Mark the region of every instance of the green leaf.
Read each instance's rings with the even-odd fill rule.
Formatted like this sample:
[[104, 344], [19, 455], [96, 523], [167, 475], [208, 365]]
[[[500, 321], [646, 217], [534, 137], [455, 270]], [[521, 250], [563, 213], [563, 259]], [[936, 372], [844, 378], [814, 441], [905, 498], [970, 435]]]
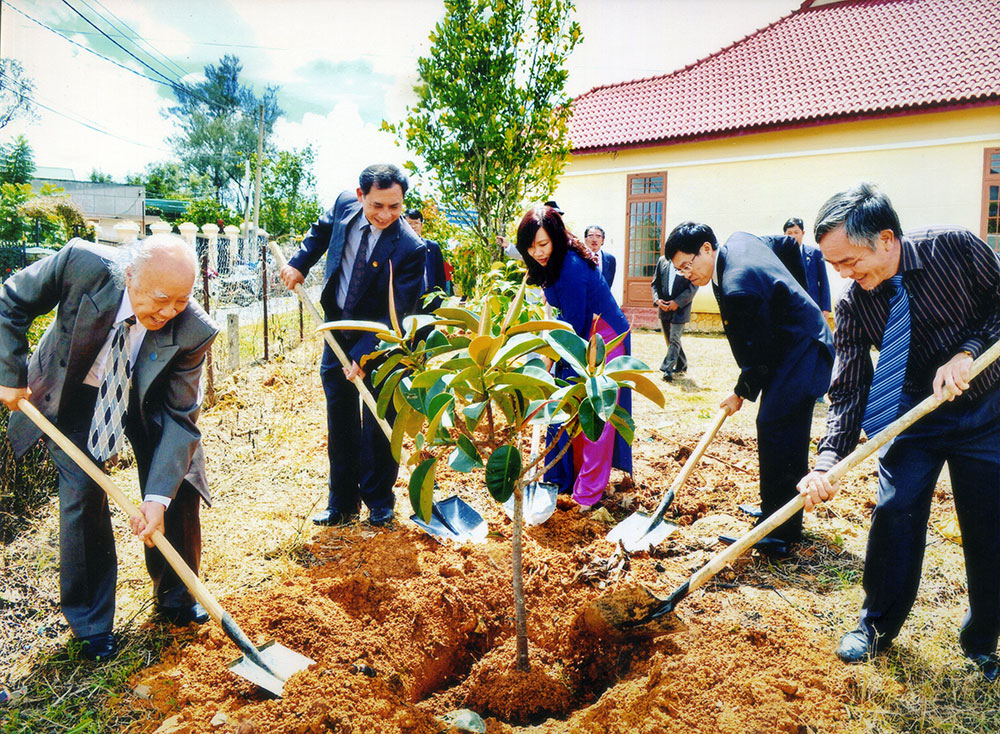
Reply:
[[625, 409], [620, 406], [616, 406], [615, 410], [610, 419], [610, 421], [614, 428], [624, 439], [627, 443], [631, 444], [634, 439], [635, 424], [630, 414]]
[[596, 333], [592, 335], [587, 348], [587, 359], [588, 373], [593, 374], [604, 367], [605, 357], [606, 353], [604, 339], [600, 334]]
[[493, 498], [500, 503], [506, 502], [512, 494], [517, 480], [520, 474], [522, 462], [520, 453], [516, 447], [509, 445], [504, 445], [495, 450], [486, 462], [485, 479], [488, 490]]
[[361, 320], [338, 320], [340, 321], [326, 322], [316, 328], [317, 332], [336, 330], [363, 331], [375, 333], [388, 332], [391, 336], [391, 332], [387, 326], [381, 322]]
[[461, 410], [466, 420], [467, 427], [470, 432], [474, 432], [477, 428], [489, 402], [488, 400], [478, 402], [469, 404]]
[[598, 414], [590, 398], [581, 401], [579, 409], [579, 416], [581, 427], [585, 436], [592, 441], [597, 441], [600, 437], [604, 429], [604, 422]]
[[449, 457], [448, 463], [450, 467], [460, 472], [468, 472], [474, 469], [482, 466], [482, 459], [477, 449], [470, 439], [464, 435], [460, 435], [458, 439], [456, 448]]
[[545, 341], [541, 338], [537, 336], [529, 334], [523, 334], [508, 340], [506, 344], [499, 348], [489, 363], [495, 365], [505, 361], [511, 360], [523, 354], [537, 350], [545, 346]]
[[604, 375], [620, 383], [630, 383], [638, 393], [657, 405], [662, 408], [665, 407], [665, 397], [659, 386], [644, 374], [629, 370], [623, 370], [607, 373]]
[[403, 333], [408, 338], [412, 338], [417, 331], [425, 326], [437, 324], [439, 320], [432, 315], [424, 314], [413, 314], [405, 317], [402, 322]]
[[374, 386], [379, 386], [388, 376], [406, 355], [400, 351], [390, 355], [377, 370], [373, 376], [372, 381]]
[[434, 313], [441, 318], [456, 321], [460, 323], [469, 331], [475, 331], [478, 329], [479, 317], [467, 309], [450, 307], [443, 307], [436, 310]]
[[544, 334], [544, 339], [561, 358], [569, 364], [570, 368], [580, 376], [587, 376], [588, 372], [586, 368], [587, 358], [587, 343], [573, 332], [569, 331], [551, 331]]
[[409, 486], [409, 495], [412, 509], [415, 514], [426, 523], [430, 523], [432, 512], [436, 458], [432, 458], [424, 461], [414, 470], [410, 477]]
[[616, 407], [618, 392], [618, 387], [615, 381], [604, 375], [599, 375], [585, 381], [587, 395], [601, 419], [606, 420], [610, 417]]
[[[435, 443], [440, 438], [438, 434], [441, 422], [445, 414], [449, 408], [454, 402], [454, 397], [448, 393], [443, 393], [436, 396], [429, 401], [429, 409], [428, 413], [430, 417], [426, 434], [428, 442]], [[448, 437], [446, 431], [444, 434], [445, 441]]]
[[629, 355], [622, 355], [611, 360], [606, 366], [605, 372], [612, 372], [624, 370], [635, 371], [650, 371], [650, 369], [645, 363], [638, 359]]
[[412, 378], [411, 385], [413, 389], [424, 389], [429, 388], [446, 375], [451, 374], [451, 370], [442, 369], [432, 369], [419, 373]]
[[402, 407], [398, 412], [395, 420], [393, 424], [390, 440], [391, 453], [398, 464], [401, 459], [402, 445], [405, 435], [407, 422], [413, 411], [410, 406], [404, 403]]
[[376, 405], [378, 415], [383, 418], [387, 415], [388, 405], [393, 399], [396, 388], [400, 381], [405, 375], [404, 371], [400, 370], [393, 373], [383, 384], [378, 393], [378, 397]]

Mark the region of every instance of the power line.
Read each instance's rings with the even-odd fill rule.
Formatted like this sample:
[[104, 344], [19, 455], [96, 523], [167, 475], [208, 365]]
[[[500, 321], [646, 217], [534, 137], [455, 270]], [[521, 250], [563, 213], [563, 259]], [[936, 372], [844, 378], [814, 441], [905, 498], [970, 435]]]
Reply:
[[[106, 15], [97, 10], [88, 0], [83, 0], [84, 4], [117, 30], [124, 33], [119, 26], [123, 27], [133, 35], [128, 39], [138, 47], [137, 41], [141, 42], [147, 49], [146, 53], [153, 57], [152, 51], [168, 63], [157, 62], [180, 80], [189, 73], [157, 48], [125, 22], [121, 17], [117, 15], [99, 0], [93, 0], [105, 11]], [[176, 71], [170, 69], [169, 65], [173, 67]]]
[[143, 66], [164, 79], [170, 86], [175, 88], [178, 86], [175, 80], [171, 79], [158, 70], [154, 68], [134, 54], [100, 28], [75, 7], [67, 0], [62, 1], [68, 7], [82, 19], [129, 56], [137, 61]]

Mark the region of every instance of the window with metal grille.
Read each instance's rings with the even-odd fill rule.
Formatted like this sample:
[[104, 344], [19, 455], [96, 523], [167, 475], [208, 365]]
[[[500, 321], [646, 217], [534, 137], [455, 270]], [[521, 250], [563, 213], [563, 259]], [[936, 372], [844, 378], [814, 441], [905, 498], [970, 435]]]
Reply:
[[983, 204], [981, 228], [981, 237], [996, 251], [1000, 251], [1000, 148], [989, 148], [984, 150]]

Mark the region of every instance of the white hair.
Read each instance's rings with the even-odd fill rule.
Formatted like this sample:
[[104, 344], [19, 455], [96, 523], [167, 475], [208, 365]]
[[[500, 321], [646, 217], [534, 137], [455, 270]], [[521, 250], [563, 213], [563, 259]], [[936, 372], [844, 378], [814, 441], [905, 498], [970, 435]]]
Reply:
[[166, 233], [158, 233], [118, 249], [114, 258], [109, 265], [114, 283], [123, 290], [126, 286], [127, 274], [136, 274], [155, 258], [159, 257], [180, 255], [189, 260], [196, 275], [198, 271], [198, 259], [194, 248], [178, 235]]

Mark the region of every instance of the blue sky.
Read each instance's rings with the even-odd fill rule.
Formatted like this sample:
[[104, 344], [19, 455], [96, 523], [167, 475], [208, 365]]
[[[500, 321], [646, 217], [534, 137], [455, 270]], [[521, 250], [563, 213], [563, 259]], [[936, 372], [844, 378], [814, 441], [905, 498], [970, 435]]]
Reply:
[[[401, 120], [413, 98], [417, 59], [429, 51], [428, 35], [444, 14], [441, 0], [68, 0], [4, 0], [0, 8], [0, 55], [19, 58], [36, 84], [35, 96], [42, 105], [34, 122], [10, 124], [0, 132], [0, 143], [23, 132], [34, 149], [38, 166], [71, 168], [78, 178], [86, 178], [94, 168], [111, 174], [118, 180], [151, 162], [169, 159], [172, 128], [162, 111], [174, 101], [168, 86], [147, 80], [90, 52], [86, 48], [131, 69], [157, 77], [90, 27], [74, 8], [112, 35], [140, 36], [148, 44], [141, 56], [163, 75], [192, 79], [227, 53], [237, 55], [243, 63], [242, 80], [259, 91], [269, 84], [279, 85], [279, 103], [287, 115], [276, 126], [277, 143], [285, 148], [312, 144], [316, 151], [318, 188], [322, 202], [329, 203], [340, 190], [353, 187], [359, 170], [372, 161], [402, 162], [412, 156], [380, 129], [382, 120]], [[570, 59], [568, 89], [578, 95], [594, 86], [667, 73], [707, 55], [798, 8], [801, 0], [577, 0], [577, 18], [585, 37]]]

